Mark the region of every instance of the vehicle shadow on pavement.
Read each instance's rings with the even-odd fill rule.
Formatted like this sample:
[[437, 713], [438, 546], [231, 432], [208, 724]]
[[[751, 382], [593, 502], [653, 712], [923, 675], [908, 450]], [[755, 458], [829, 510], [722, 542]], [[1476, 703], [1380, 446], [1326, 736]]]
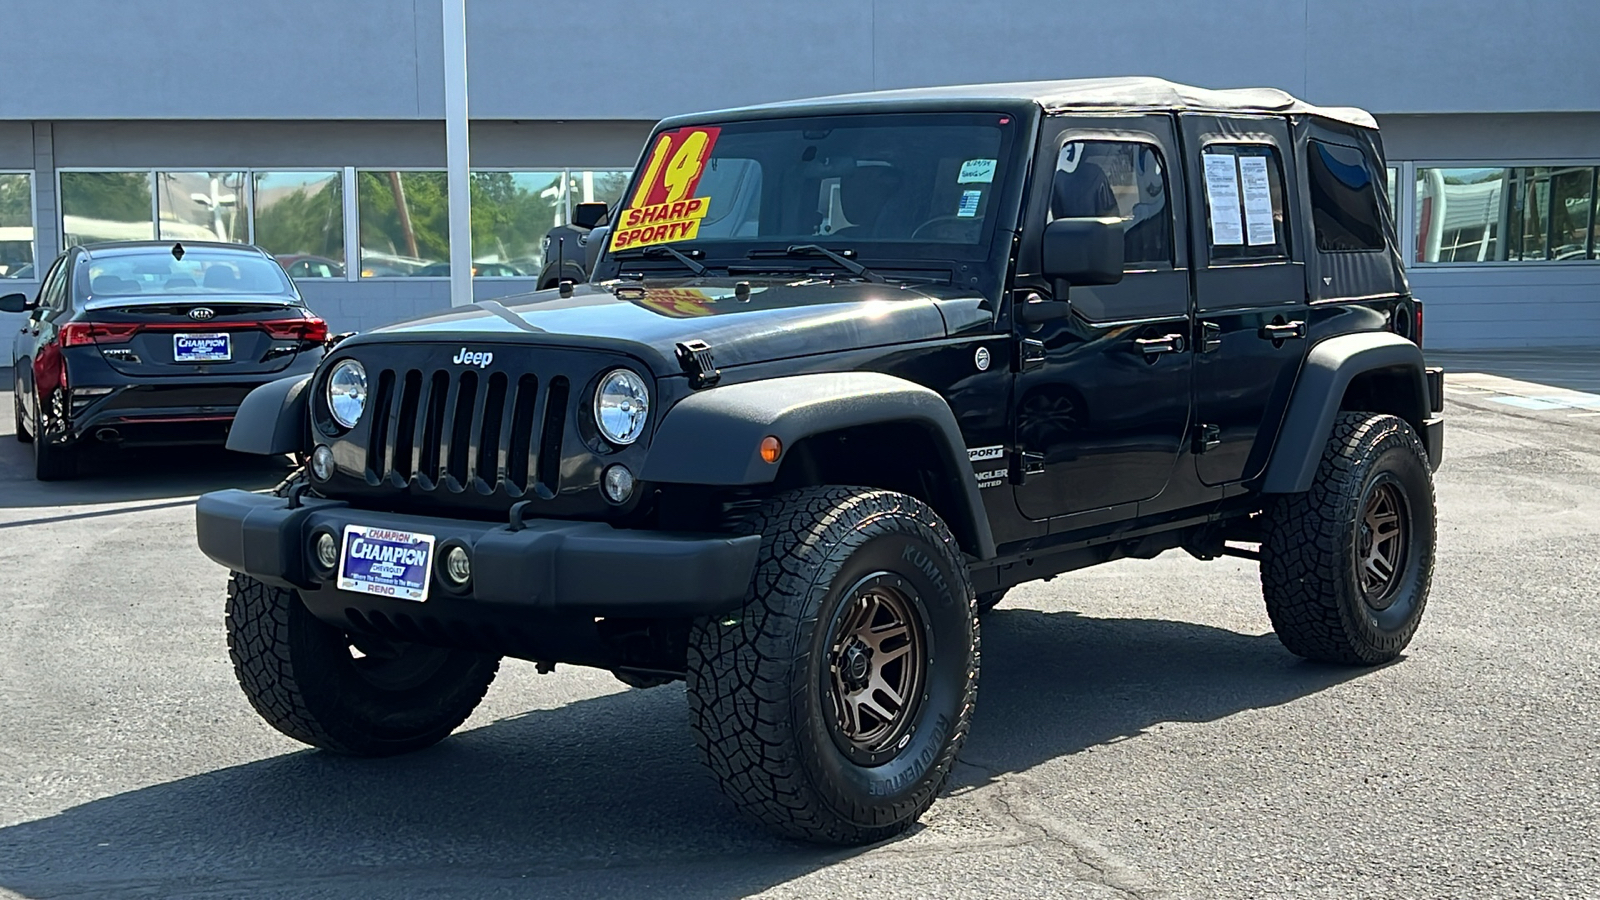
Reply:
[[123, 448], [93, 445], [81, 458], [78, 479], [60, 482], [40, 482], [34, 479], [32, 448], [13, 439], [8, 433], [0, 436], [0, 509], [42, 508], [145, 501], [195, 496], [204, 492], [233, 487], [249, 490], [270, 489], [290, 472], [289, 457], [263, 457], [230, 452], [219, 446], [190, 446]]
[[[616, 693], [501, 720], [459, 734], [428, 751], [389, 760], [356, 760], [305, 750], [118, 794], [0, 830], [0, 887], [31, 897], [101, 892], [124, 896], [226, 895], [275, 896], [654, 896], [741, 897], [820, 870], [863, 851], [807, 847], [774, 839], [738, 821], [694, 758], [681, 688]], [[1137, 738], [1164, 721], [1201, 722], [1296, 700], [1362, 673], [1297, 661], [1269, 635], [1246, 635], [1202, 625], [1165, 620], [1105, 619], [1005, 607], [985, 619], [983, 680], [978, 713], [961, 768], [965, 788], [975, 767], [996, 779], [1109, 742]]]

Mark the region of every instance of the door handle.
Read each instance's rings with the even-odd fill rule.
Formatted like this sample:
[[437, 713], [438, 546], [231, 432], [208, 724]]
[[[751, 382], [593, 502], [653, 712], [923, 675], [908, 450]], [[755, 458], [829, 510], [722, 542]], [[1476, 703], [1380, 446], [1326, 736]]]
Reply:
[[1186, 343], [1185, 337], [1181, 334], [1168, 334], [1160, 337], [1135, 339], [1135, 343], [1145, 356], [1153, 356], [1165, 353], [1181, 352], [1185, 349]]
[[1274, 323], [1261, 326], [1258, 332], [1260, 338], [1277, 342], [1292, 338], [1297, 339], [1306, 337], [1306, 328], [1304, 320], [1298, 320], [1285, 323]]

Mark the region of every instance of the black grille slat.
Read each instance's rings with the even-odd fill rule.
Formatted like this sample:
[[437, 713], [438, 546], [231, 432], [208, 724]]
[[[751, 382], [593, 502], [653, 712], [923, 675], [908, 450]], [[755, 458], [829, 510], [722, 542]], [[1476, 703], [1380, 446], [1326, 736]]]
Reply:
[[553, 495], [559, 492], [560, 482], [561, 449], [564, 437], [564, 427], [569, 391], [569, 380], [563, 376], [557, 376], [551, 380], [544, 399], [543, 422], [537, 462], [538, 483]]
[[396, 402], [395, 413], [390, 422], [387, 456], [385, 460], [385, 475], [392, 474], [400, 487], [407, 483], [415, 471], [414, 454], [415, 434], [422, 381], [421, 372], [414, 369], [406, 372], [400, 390], [396, 392]]
[[371, 423], [367, 462], [369, 478], [375, 481], [382, 479], [389, 469], [389, 461], [387, 455], [392, 447], [393, 437], [390, 424], [395, 414], [394, 404], [396, 399], [394, 390], [395, 374], [392, 370], [384, 370], [379, 375], [373, 400], [373, 418]]
[[471, 431], [474, 438], [469, 453], [469, 469], [483, 488], [494, 489], [500, 482], [500, 464], [499, 453], [508, 379], [503, 373], [495, 373], [490, 376], [486, 387], [484, 402], [475, 407]]
[[506, 458], [506, 480], [519, 491], [526, 491], [531, 484], [532, 458], [538, 447], [533, 439], [539, 393], [539, 380], [536, 375], [526, 374], [519, 378], [511, 411], [511, 423], [507, 437]]
[[433, 373], [424, 386], [425, 394], [419, 405], [417, 433], [415, 476], [422, 488], [431, 490], [435, 485], [440, 474], [441, 445], [445, 408], [451, 389], [449, 374], [441, 370]]
[[471, 425], [477, 400], [477, 373], [468, 371], [451, 382], [443, 412], [439, 469], [439, 479], [456, 490], [467, 483], [469, 446], [472, 439]]

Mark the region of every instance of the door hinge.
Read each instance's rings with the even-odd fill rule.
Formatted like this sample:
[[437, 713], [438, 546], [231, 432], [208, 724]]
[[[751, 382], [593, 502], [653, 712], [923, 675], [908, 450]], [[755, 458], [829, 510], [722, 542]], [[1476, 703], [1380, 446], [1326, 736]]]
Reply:
[[1210, 424], [1197, 424], [1195, 428], [1193, 440], [1193, 453], [1201, 454], [1213, 449], [1220, 444], [1220, 429], [1218, 425]]
[[1042, 365], [1045, 361], [1046, 355], [1045, 346], [1042, 341], [1034, 339], [1023, 339], [1021, 343], [1020, 352], [1018, 356], [1020, 371], [1029, 371]]
[[1210, 322], [1201, 322], [1201, 332], [1199, 346], [1200, 353], [1209, 353], [1220, 349], [1222, 344], [1221, 327], [1218, 323]]
[[1045, 458], [1044, 454], [1022, 451], [1013, 451], [1009, 468], [1012, 484], [1025, 484], [1030, 476], [1042, 474], [1045, 470]]

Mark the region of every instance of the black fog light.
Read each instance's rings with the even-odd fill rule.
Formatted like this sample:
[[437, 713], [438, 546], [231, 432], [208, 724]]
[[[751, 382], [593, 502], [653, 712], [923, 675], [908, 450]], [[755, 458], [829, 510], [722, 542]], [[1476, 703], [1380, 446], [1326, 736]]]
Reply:
[[458, 544], [451, 546], [445, 551], [443, 563], [443, 573], [444, 579], [451, 587], [459, 590], [467, 586], [471, 579], [471, 560], [466, 548]]
[[319, 481], [327, 481], [333, 476], [335, 469], [333, 452], [327, 445], [318, 445], [311, 454], [310, 467], [312, 476]]
[[337, 564], [339, 551], [337, 539], [331, 532], [319, 532], [314, 542], [314, 549], [317, 564], [324, 570], [331, 572]]
[[623, 503], [630, 497], [635, 485], [634, 476], [626, 466], [618, 464], [608, 467], [603, 474], [603, 490], [607, 498], [614, 503]]

